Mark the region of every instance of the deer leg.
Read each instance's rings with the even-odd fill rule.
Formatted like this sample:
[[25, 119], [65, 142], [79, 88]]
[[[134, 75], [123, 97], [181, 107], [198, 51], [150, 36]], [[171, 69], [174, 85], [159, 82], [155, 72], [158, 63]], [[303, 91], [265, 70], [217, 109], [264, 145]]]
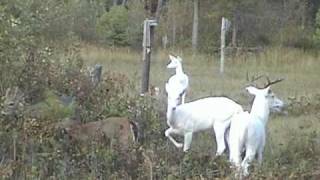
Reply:
[[260, 147], [258, 151], [258, 160], [257, 158], [258, 162], [258, 163], [261, 167], [263, 156], [263, 147]]
[[172, 134], [179, 134], [179, 131], [174, 129], [170, 127], [170, 128], [165, 131], [165, 135], [177, 148], [182, 148], [183, 146], [183, 144], [182, 143], [178, 143], [171, 135]]
[[217, 148], [216, 156], [222, 155], [222, 154], [225, 150], [226, 148], [225, 141], [224, 137], [225, 139], [225, 133], [227, 128], [229, 127], [230, 123], [223, 122], [225, 123], [216, 122], [214, 125], [214, 130], [216, 138]]
[[234, 149], [230, 149], [230, 155], [229, 159], [232, 164], [237, 168], [239, 169], [240, 168], [242, 159], [241, 158], [241, 152], [239, 147], [238, 144], [235, 144], [233, 148]]
[[185, 102], [186, 93], [183, 93], [181, 97], [182, 101], [181, 99], [181, 104], [184, 104]]
[[184, 137], [184, 146], [183, 151], [186, 152], [190, 149], [190, 146], [192, 141], [192, 137], [193, 133], [191, 132], [189, 132], [185, 134]]
[[249, 168], [250, 164], [253, 160], [255, 156], [254, 150], [253, 152], [249, 147], [247, 150], [246, 148], [246, 155], [244, 159], [241, 164], [242, 169], [245, 176], [249, 175], [248, 166]]

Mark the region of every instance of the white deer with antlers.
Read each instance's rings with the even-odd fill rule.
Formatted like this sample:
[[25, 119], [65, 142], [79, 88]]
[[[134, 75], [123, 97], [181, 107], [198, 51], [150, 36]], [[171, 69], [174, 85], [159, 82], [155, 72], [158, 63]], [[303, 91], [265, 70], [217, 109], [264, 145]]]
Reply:
[[[263, 157], [263, 153], [266, 139], [266, 126], [269, 118], [270, 110], [276, 111], [280, 112], [284, 104], [281, 100], [274, 95], [270, 88], [271, 85], [279, 82], [284, 79], [280, 79], [272, 82], [267, 77], [268, 83], [262, 88], [257, 88], [253, 86], [250, 86], [246, 88], [249, 93], [255, 96], [250, 113], [246, 111], [238, 114], [233, 117], [231, 121], [229, 138], [230, 154], [229, 158], [231, 163], [233, 163], [240, 172], [240, 174], [249, 175], [248, 168], [250, 164], [257, 154], [258, 162], [261, 165]], [[245, 156], [242, 161], [241, 154], [245, 151]]]
[[183, 72], [182, 65], [182, 61], [181, 57], [177, 56], [169, 55], [170, 61], [170, 62], [167, 66], [168, 69], [175, 69], [176, 73], [176, 74], [170, 77], [168, 81], [168, 87], [169, 85], [171, 89], [177, 91], [176, 95], [177, 94], [181, 96], [181, 101], [180, 103], [184, 104], [185, 100], [186, 92], [189, 85], [189, 79], [187, 75]]
[[[231, 99], [224, 97], [211, 97], [205, 98], [179, 105], [181, 95], [177, 93], [176, 89], [171, 89], [170, 85], [166, 84], [166, 91], [168, 95], [167, 118], [167, 123], [169, 127], [165, 132], [165, 134], [174, 145], [179, 148], [183, 148], [184, 153], [189, 150], [192, 140], [193, 133], [213, 128], [215, 134], [217, 145], [217, 150], [216, 155], [221, 155], [224, 151], [226, 147], [225, 142], [224, 135], [226, 130], [230, 125], [231, 118], [236, 114], [243, 111], [242, 107]], [[184, 136], [184, 143], [179, 143], [170, 135], [175, 134]]]

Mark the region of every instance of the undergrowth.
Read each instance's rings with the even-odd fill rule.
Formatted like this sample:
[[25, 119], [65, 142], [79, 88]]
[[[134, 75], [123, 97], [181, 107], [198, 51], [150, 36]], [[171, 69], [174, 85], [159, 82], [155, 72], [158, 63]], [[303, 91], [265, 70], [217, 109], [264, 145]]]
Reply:
[[[6, 82], [2, 85], [3, 89], [17, 85], [24, 93], [26, 101], [22, 102], [23, 107], [18, 116], [12, 117], [0, 116], [0, 152], [1, 156], [0, 169], [1, 177], [7, 179], [152, 179], [187, 179], [231, 179], [235, 177], [226, 156], [215, 157], [214, 152], [200, 151], [204, 147], [193, 145], [190, 153], [183, 153], [181, 149], [177, 149], [164, 137], [164, 132], [167, 127], [165, 112], [165, 94], [161, 92], [160, 97], [142, 96], [138, 95], [137, 83], [128, 74], [115, 72], [105, 67], [100, 83], [96, 86], [92, 86], [85, 64], [77, 48], [69, 48], [65, 54], [59, 56], [45, 54], [42, 50], [33, 51], [34, 55], [28, 59], [35, 63], [25, 64], [26, 71], [30, 74], [19, 81]], [[270, 141], [273, 151], [267, 145], [263, 165], [259, 167], [254, 165], [249, 179], [317, 179], [320, 175], [320, 165], [318, 161], [320, 155], [319, 131], [314, 131], [287, 132], [286, 143], [280, 146]], [[112, 116], [126, 116], [138, 123], [141, 132], [139, 143], [131, 145], [129, 150], [124, 152], [115, 144], [97, 142], [93, 141], [84, 143], [71, 142], [61, 130], [55, 128], [55, 124], [71, 118], [77, 118], [83, 123], [102, 120]], [[320, 103], [318, 95], [314, 93], [313, 97], [300, 96], [288, 99], [288, 114], [281, 117], [289, 120], [293, 117], [319, 112]], [[6, 91], [2, 90], [0, 95], [4, 96]], [[67, 96], [70, 100], [60, 100]], [[17, 76], [7, 79], [19, 79]]]

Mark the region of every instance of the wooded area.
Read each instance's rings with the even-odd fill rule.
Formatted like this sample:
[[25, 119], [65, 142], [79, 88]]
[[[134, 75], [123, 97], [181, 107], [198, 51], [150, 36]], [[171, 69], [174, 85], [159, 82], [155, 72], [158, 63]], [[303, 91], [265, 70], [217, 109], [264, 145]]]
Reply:
[[283, 0], [279, 1], [265, 0], [234, 0], [228, 1], [218, 0], [214, 1], [208, 0], [195, 1], [167, 0], [130, 0], [126, 1], [108, 0], [87, 0], [83, 1], [77, 0], [55, 1], [10, 1], [6, 0], [1, 2], [2, 39], [12, 35], [12, 31], [18, 31], [15, 36], [21, 36], [25, 38], [36, 36], [45, 42], [65, 40], [67, 38], [76, 38], [82, 41], [87, 42], [113, 46], [130, 46], [136, 48], [141, 48], [143, 25], [143, 20], [157, 16], [160, 22], [155, 37], [156, 46], [161, 48], [162, 40], [166, 36], [169, 47], [191, 47], [200, 51], [210, 53], [219, 47], [219, 38], [221, 17], [225, 17], [232, 21], [232, 29], [229, 33], [228, 46], [268, 46], [277, 45], [307, 49], [317, 47], [319, 36], [319, 19], [317, 13], [320, 6], [318, 0]]

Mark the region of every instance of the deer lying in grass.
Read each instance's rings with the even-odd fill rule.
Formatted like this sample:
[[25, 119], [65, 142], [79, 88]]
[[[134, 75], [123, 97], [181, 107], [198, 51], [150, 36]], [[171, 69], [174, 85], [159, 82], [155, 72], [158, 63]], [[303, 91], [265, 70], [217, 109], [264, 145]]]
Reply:
[[20, 111], [22, 110], [24, 101], [24, 96], [22, 92], [20, 91], [18, 87], [16, 87], [12, 89], [10, 88], [7, 89], [4, 98], [3, 107], [1, 113], [4, 116], [17, 116], [19, 112]]
[[[4, 97], [2, 97], [4, 100], [1, 111], [2, 116], [5, 116], [6, 118], [11, 120], [21, 118], [21, 117], [26, 118], [44, 119], [52, 117], [52, 115], [62, 116], [66, 115], [70, 113], [71, 114], [74, 108], [74, 98], [69, 96], [61, 96], [57, 95], [54, 91], [47, 91], [44, 93], [46, 98], [42, 101], [34, 104], [30, 104], [25, 101], [25, 94], [17, 87], [12, 88], [7, 89]], [[64, 112], [61, 115], [60, 112]]]
[[[231, 99], [224, 97], [210, 97], [201, 99], [191, 102], [179, 105], [181, 95], [177, 94], [177, 91], [167, 84], [166, 85], [166, 91], [168, 95], [167, 118], [167, 124], [171, 127], [165, 131], [165, 135], [171, 140], [176, 147], [181, 148], [183, 145], [183, 151], [187, 152], [190, 147], [192, 139], [193, 133], [213, 128], [215, 133], [217, 145], [217, 150], [216, 155], [221, 155], [224, 151], [226, 147], [224, 139], [224, 135], [226, 130], [230, 125], [231, 118], [236, 114], [243, 111], [242, 107]], [[170, 134], [176, 134], [184, 136], [184, 144], [176, 142]]]
[[94, 141], [100, 141], [106, 139], [110, 140], [114, 139], [118, 139], [120, 146], [124, 149], [128, 149], [129, 145], [133, 143], [138, 141], [138, 132], [139, 134], [137, 123], [132, 121], [125, 117], [110, 117], [103, 120], [82, 124], [78, 121], [69, 119], [59, 123], [56, 126], [57, 129], [63, 129], [69, 137], [71, 141], [84, 142], [84, 143]]
[[[250, 114], [246, 111], [238, 114], [233, 117], [231, 122], [230, 129], [229, 139], [230, 153], [230, 162], [233, 163], [240, 172], [240, 174], [248, 175], [248, 169], [249, 165], [257, 154], [258, 163], [262, 164], [263, 154], [266, 138], [266, 126], [268, 121], [270, 110], [276, 111], [280, 112], [284, 104], [284, 103], [274, 95], [270, 88], [271, 85], [279, 82], [284, 79], [280, 79], [272, 82], [267, 77], [268, 83], [262, 88], [257, 88], [253, 86], [250, 86], [246, 88], [249, 93], [255, 95]], [[245, 151], [245, 156], [242, 161], [241, 154]]]
[[[25, 114], [27, 114], [31, 116], [37, 116], [40, 112], [38, 107], [33, 105], [29, 105], [27, 109], [25, 106], [25, 94], [17, 87], [13, 87], [15, 88], [8, 88], [5, 93], [3, 107], [1, 113], [2, 115], [7, 116], [13, 117], [18, 115], [23, 112]], [[88, 95], [88, 92], [85, 93], [82, 89], [91, 89], [86, 91], [91, 92], [93, 88], [97, 86], [101, 79], [102, 70], [102, 66], [97, 64], [94, 68], [88, 68], [89, 73], [88, 80], [87, 84], [83, 85], [84, 87], [89, 86], [85, 88], [79, 87], [76, 88], [78, 92], [75, 93], [82, 96]], [[57, 99], [57, 103], [64, 105], [66, 107], [72, 104], [75, 100], [76, 96], [69, 96], [65, 95], [52, 91], [47, 91], [52, 93], [56, 96], [59, 96], [54, 98], [56, 98]]]
[[179, 95], [181, 95], [181, 103], [184, 104], [185, 100], [186, 92], [189, 85], [189, 79], [187, 75], [183, 72], [182, 65], [182, 59], [178, 56], [176, 57], [172, 55], [169, 55], [170, 61], [170, 62], [167, 66], [167, 68], [171, 69], [175, 69], [176, 73], [176, 74], [170, 77], [167, 84], [169, 85], [171, 89], [176, 90]]

